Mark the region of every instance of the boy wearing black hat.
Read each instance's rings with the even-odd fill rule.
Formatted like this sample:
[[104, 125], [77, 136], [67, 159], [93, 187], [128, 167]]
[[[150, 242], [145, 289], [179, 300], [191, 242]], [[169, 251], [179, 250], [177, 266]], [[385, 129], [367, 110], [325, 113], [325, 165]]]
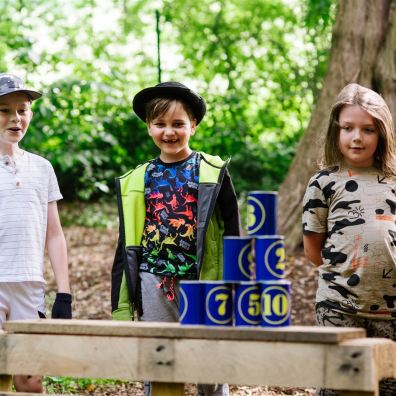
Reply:
[[[0, 73], [0, 231], [0, 329], [3, 322], [9, 320], [43, 318], [44, 307], [45, 281], [43, 277], [44, 250], [46, 245], [58, 288], [51, 318], [71, 318], [71, 298], [68, 273], [66, 243], [59, 219], [56, 201], [62, 198], [54, 171], [50, 163], [41, 157], [21, 149], [19, 143], [26, 133], [32, 117], [31, 102], [41, 97], [41, 93], [26, 88], [22, 80], [13, 74]], [[36, 376], [14, 376], [14, 383], [18, 392], [42, 392], [41, 378]]]
[[[222, 161], [219, 157], [193, 151], [189, 148], [189, 141], [207, 111], [204, 99], [184, 85], [176, 82], [166, 82], [142, 90], [133, 98], [133, 110], [147, 125], [148, 133], [160, 151], [160, 156], [141, 165], [116, 180], [120, 221], [120, 235], [112, 272], [112, 313], [114, 319], [131, 320], [136, 309], [139, 320], [171, 322], [179, 321], [179, 279], [222, 280], [222, 236], [240, 234], [239, 214], [236, 195], [227, 169], [228, 161]], [[228, 395], [228, 386], [199, 386], [200, 394], [213, 395]]]

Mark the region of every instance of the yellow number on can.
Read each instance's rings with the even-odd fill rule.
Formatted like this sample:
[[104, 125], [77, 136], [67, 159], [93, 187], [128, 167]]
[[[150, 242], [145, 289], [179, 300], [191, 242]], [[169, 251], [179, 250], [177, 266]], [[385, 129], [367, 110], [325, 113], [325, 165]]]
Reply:
[[249, 296], [249, 306], [248, 311], [249, 315], [254, 316], [256, 316], [260, 314], [260, 295], [255, 293], [251, 293]]
[[219, 305], [218, 309], [218, 313], [220, 316], [224, 316], [226, 313], [226, 304], [229, 297], [229, 295], [224, 293], [220, 293], [215, 295], [215, 301], [219, 301], [221, 302]]
[[280, 247], [276, 249], [275, 254], [278, 258], [278, 261], [276, 265], [276, 269], [284, 270], [285, 268], [285, 249], [282, 247]]
[[269, 295], [271, 294], [266, 294], [262, 297], [264, 297], [263, 306], [264, 306], [263, 311], [263, 316], [270, 316], [274, 314], [278, 316], [282, 316], [286, 314], [288, 311], [288, 299], [286, 295], [282, 294], [278, 294], [274, 296]]

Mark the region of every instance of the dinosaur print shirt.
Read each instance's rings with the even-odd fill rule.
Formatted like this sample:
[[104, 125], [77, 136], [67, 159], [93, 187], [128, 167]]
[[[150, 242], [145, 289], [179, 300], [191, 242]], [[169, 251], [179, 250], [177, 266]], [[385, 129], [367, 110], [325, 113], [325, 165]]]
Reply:
[[197, 208], [199, 173], [199, 153], [193, 152], [188, 158], [182, 161], [173, 163], [164, 163], [158, 158], [151, 161], [146, 170], [145, 177], [145, 196], [146, 210], [145, 227], [142, 239], [143, 252], [140, 270], [153, 273], [162, 276], [172, 276], [180, 278], [197, 278], [196, 253], [196, 238]]
[[303, 208], [303, 233], [326, 233], [326, 240], [321, 252], [323, 263], [319, 268], [319, 277], [316, 301], [336, 311], [369, 318], [384, 319], [396, 319], [396, 178], [386, 178], [373, 168], [344, 168], [339, 166], [322, 170], [314, 175], [310, 180], [304, 197]]

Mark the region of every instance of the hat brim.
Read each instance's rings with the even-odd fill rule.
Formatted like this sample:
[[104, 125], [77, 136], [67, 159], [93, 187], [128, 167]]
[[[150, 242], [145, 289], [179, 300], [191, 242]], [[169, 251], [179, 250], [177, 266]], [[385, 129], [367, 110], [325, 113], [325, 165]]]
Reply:
[[16, 92], [20, 92], [25, 94], [29, 96], [30, 97], [32, 101], [42, 97], [42, 94], [36, 91], [24, 89], [20, 89], [16, 88], [14, 89], [9, 89], [9, 91], [0, 94], [0, 97], [3, 96]]
[[169, 97], [182, 100], [184, 102], [190, 107], [196, 119], [196, 123], [199, 124], [203, 118], [206, 112], [206, 104], [202, 97], [201, 97], [189, 89], [181, 87], [161, 86], [152, 87], [146, 88], [136, 94], [132, 103], [134, 111], [140, 119], [146, 122], [146, 104], [152, 99], [160, 97]]

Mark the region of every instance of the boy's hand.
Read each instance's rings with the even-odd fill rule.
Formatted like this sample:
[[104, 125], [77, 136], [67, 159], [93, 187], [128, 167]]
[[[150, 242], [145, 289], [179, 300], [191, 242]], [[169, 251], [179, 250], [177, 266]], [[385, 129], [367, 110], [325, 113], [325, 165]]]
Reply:
[[53, 305], [52, 312], [52, 319], [72, 319], [72, 310], [71, 306], [72, 298], [71, 294], [65, 293], [58, 293], [57, 292], [55, 301]]

